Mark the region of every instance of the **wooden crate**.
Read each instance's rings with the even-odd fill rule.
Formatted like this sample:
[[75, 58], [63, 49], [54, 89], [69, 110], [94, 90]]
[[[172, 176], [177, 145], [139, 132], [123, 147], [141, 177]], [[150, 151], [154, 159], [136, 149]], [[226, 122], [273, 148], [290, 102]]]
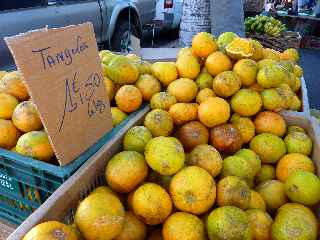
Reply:
[[248, 33], [247, 32], [247, 37], [250, 38], [257, 40], [261, 43], [264, 47], [273, 49], [281, 52], [289, 48], [292, 48], [299, 49], [301, 44], [301, 39], [302, 39], [301, 35], [297, 32], [285, 31], [282, 35], [278, 37], [274, 37], [266, 34]]
[[244, 11], [247, 12], [254, 12], [258, 13], [262, 11], [264, 8], [265, 0], [245, 0], [244, 3]]
[[[114, 139], [101, 148], [97, 153], [66, 182], [39, 208], [9, 236], [8, 240], [15, 240], [20, 239], [34, 226], [42, 222], [52, 220], [56, 220], [68, 223], [72, 223], [74, 214], [79, 202], [83, 199], [96, 187], [105, 184], [105, 167], [109, 159], [115, 154], [121, 150], [121, 145], [124, 134], [131, 126], [142, 124], [144, 117], [147, 112], [142, 112], [134, 119], [114, 137]], [[304, 128], [313, 140], [314, 146], [312, 158], [315, 163], [317, 170], [317, 174], [320, 175], [320, 131], [318, 125], [313, 117], [310, 120], [303, 116], [286, 112], [283, 115], [289, 125], [298, 125]]]

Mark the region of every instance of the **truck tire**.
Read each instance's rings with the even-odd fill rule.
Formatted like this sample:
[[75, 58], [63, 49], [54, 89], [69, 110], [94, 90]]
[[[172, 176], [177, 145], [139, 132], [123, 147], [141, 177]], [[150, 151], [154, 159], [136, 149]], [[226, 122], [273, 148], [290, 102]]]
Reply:
[[125, 47], [127, 47], [128, 46], [130, 48], [130, 36], [133, 35], [136, 37], [139, 37], [138, 30], [136, 26], [131, 22], [124, 20], [119, 20], [117, 24], [113, 36], [111, 40], [111, 49], [112, 51], [116, 51], [124, 53], [128, 53], [129, 49]]

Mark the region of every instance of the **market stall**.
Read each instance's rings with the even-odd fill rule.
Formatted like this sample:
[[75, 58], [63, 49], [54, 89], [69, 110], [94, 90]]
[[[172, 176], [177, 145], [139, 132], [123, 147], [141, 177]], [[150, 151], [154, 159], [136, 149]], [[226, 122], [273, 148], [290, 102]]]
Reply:
[[[81, 107], [82, 101], [97, 97], [93, 105], [84, 104], [86, 110], [74, 118], [68, 115], [63, 130], [72, 129], [75, 133], [86, 132], [71, 141], [64, 138], [64, 151], [54, 151], [62, 167], [64, 159], [74, 162], [69, 152], [77, 152], [70, 146], [87, 141], [86, 147], [95, 146], [96, 142], [88, 143], [88, 138], [107, 138], [83, 163], [73, 175], [57, 185], [58, 189], [43, 204], [30, 207], [23, 205], [36, 193], [29, 190], [23, 200], [15, 199], [6, 203], [16, 207], [16, 212], [27, 209], [29, 214], [34, 211], [8, 239], [31, 239], [42, 234], [48, 237], [59, 235], [68, 236], [72, 239], [95, 239], [102, 235], [107, 239], [126, 239], [130, 236], [136, 239], [162, 235], [167, 239], [187, 239], [190, 235], [197, 239], [214, 238], [227, 233], [230, 240], [241, 235], [243, 239], [255, 237], [261, 225], [265, 238], [270, 232], [275, 240], [284, 238], [277, 235], [279, 231], [285, 234], [302, 231], [310, 239], [318, 239], [316, 212], [309, 209], [320, 202], [320, 180], [315, 174], [319, 167], [319, 129], [309, 114], [302, 69], [299, 65], [299, 53], [294, 49], [286, 49], [279, 52], [262, 46], [258, 41], [239, 37], [233, 33], [224, 33], [215, 39], [210, 33], [197, 33], [188, 49], [141, 49], [140, 54], [121, 55], [104, 50], [97, 52], [96, 45], [90, 40], [94, 33], [88, 24], [64, 28], [26, 34], [10, 43], [22, 74], [45, 126], [53, 119], [44, 118], [48, 113], [32, 84], [35, 79], [44, 79], [45, 73], [40, 74], [29, 71], [30, 61], [24, 61], [25, 51], [35, 48], [33, 41], [20, 45], [21, 53], [14, 51], [21, 41], [37, 40], [37, 48], [45, 46], [46, 39], [52, 46], [61, 49], [61, 38], [70, 40], [63, 41], [63, 47], [73, 43], [72, 37], [80, 35], [84, 44], [72, 50], [74, 54], [72, 72], [69, 67], [64, 73], [70, 75], [75, 69], [83, 74], [97, 72], [102, 80], [84, 78], [84, 86], [96, 86], [102, 92], [91, 91], [82, 98], [81, 78], [77, 78], [69, 85], [62, 84], [56, 89], [71, 90], [74, 95], [62, 95], [62, 99], [68, 99], [67, 104], [60, 104], [57, 93], [53, 104], [72, 113], [76, 104]], [[89, 128], [93, 111], [87, 111], [88, 106], [93, 106], [96, 114], [107, 114], [105, 118], [93, 120], [96, 126]], [[66, 79], [50, 69], [52, 86]], [[46, 128], [52, 146], [56, 149], [61, 145], [54, 141], [56, 132]], [[110, 132], [108, 116], [112, 117], [114, 129]], [[35, 182], [32, 189], [41, 190], [41, 182]], [[214, 224], [225, 220], [227, 215], [233, 220], [219, 225]], [[299, 185], [299, 192], [290, 191], [295, 184]], [[299, 221], [288, 228], [285, 222]], [[32, 69], [43, 61], [31, 62]], [[22, 157], [20, 148], [16, 147], [18, 154], [12, 155]], [[15, 179], [11, 171], [6, 171], [7, 176]], [[102, 103], [108, 104], [111, 108], [101, 108]], [[182, 213], [172, 213], [173, 207]], [[86, 55], [87, 48], [94, 50]], [[73, 127], [74, 120], [79, 124]], [[307, 225], [309, 231], [303, 231]], [[12, 191], [5, 198], [12, 196]], [[185, 228], [189, 224], [194, 227]]]

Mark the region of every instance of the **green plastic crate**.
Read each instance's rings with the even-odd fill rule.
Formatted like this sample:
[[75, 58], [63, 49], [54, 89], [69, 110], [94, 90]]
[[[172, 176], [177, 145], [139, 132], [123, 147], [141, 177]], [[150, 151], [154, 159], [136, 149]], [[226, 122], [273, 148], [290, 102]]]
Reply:
[[107, 142], [113, 137], [115, 133], [121, 129], [129, 121], [143, 109], [149, 107], [145, 103], [139, 110], [129, 115], [127, 119], [104, 136], [95, 144], [91, 146], [88, 150], [71, 163], [63, 167], [57, 166], [26, 157], [13, 152], [2, 149], [0, 149], [0, 217], [14, 224], [19, 224], [22, 222], [36, 209], [65, 181], [85, 162], [93, 155]]

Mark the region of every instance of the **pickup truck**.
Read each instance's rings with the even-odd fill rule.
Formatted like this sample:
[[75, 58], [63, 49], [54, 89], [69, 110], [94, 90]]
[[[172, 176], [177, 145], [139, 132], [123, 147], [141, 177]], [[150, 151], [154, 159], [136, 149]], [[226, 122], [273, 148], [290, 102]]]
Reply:
[[156, 9], [156, 15], [154, 21], [160, 28], [162, 30], [178, 30], [180, 23], [182, 15], [182, 12], [183, 0], [157, 0]]
[[156, 0], [1, 0], [0, 7], [0, 70], [9, 70], [15, 67], [13, 58], [4, 40], [5, 36], [12, 36], [23, 32], [46, 27], [52, 28], [83, 23], [89, 21], [93, 23], [96, 38], [98, 44], [115, 51], [126, 52], [130, 44], [131, 34], [140, 37], [142, 33], [143, 26], [147, 24], [152, 23], [155, 16], [156, 6]]

